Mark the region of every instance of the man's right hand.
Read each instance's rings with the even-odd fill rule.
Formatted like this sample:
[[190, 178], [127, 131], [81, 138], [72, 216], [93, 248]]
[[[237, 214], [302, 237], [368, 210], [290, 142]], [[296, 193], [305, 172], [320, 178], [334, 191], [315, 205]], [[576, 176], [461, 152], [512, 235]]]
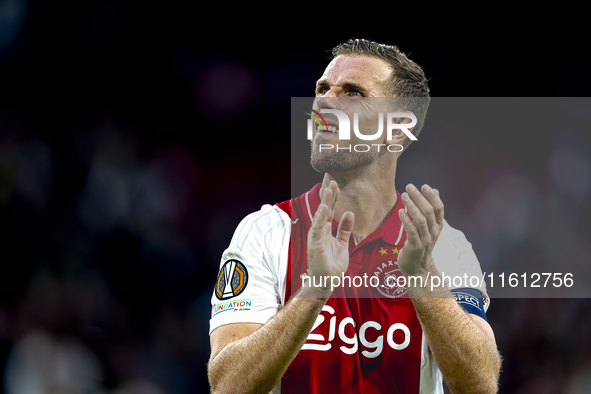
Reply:
[[[336, 237], [332, 235], [332, 223], [335, 205], [340, 195], [340, 191], [336, 182], [332, 180], [328, 187], [321, 191], [321, 201], [308, 234], [308, 273], [311, 278], [311, 283], [320, 283], [325, 284], [324, 277], [340, 276], [347, 271], [349, 261], [349, 240], [353, 229], [355, 216], [352, 212], [344, 212], [338, 227]], [[317, 288], [330, 296], [330, 277], [326, 282], [326, 286]]]

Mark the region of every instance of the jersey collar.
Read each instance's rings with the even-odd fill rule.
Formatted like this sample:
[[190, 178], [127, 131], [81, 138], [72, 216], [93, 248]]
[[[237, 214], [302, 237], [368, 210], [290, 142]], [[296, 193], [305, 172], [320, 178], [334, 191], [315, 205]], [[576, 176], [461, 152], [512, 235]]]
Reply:
[[[372, 242], [380, 238], [384, 241], [392, 245], [398, 245], [403, 235], [404, 229], [398, 215], [398, 211], [406, 208], [402, 202], [401, 195], [396, 191], [397, 197], [397, 201], [395, 206], [387, 220], [373, 233], [368, 236], [358, 247], [366, 243]], [[313, 218], [320, 204], [320, 198], [319, 194], [321, 187], [321, 183], [318, 183], [309, 191], [301, 196], [303, 208], [306, 213], [305, 220], [310, 228]], [[333, 233], [337, 230], [339, 222], [333, 219], [332, 226]]]

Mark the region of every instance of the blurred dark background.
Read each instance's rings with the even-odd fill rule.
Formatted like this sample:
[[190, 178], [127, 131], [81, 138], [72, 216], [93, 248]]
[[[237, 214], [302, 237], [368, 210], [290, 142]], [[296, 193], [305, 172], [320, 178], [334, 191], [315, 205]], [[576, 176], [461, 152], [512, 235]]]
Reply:
[[[290, 199], [290, 97], [311, 96], [314, 84], [325, 68], [331, 47], [350, 38], [365, 38], [397, 45], [425, 69], [433, 97], [473, 97], [590, 96], [591, 90], [587, 49], [580, 42], [579, 25], [571, 14], [567, 26], [556, 26], [559, 14], [547, 19], [532, 12], [524, 15], [499, 11], [489, 23], [476, 11], [468, 21], [458, 17], [427, 20], [411, 10], [392, 6], [393, 22], [375, 10], [349, 10], [341, 16], [313, 10], [283, 12], [203, 8], [202, 4], [187, 6], [98, 1], [54, 3], [29, 0], [0, 0], [0, 356], [2, 392], [13, 394], [59, 393], [176, 394], [208, 392], [205, 364], [209, 355], [208, 325], [211, 294], [221, 255], [241, 218], [264, 204]], [[552, 138], [524, 129], [521, 144], [498, 157], [498, 144], [512, 145], [510, 135], [480, 137], [475, 124], [471, 140], [433, 162], [448, 166], [462, 190], [443, 185], [439, 188], [457, 201], [445, 202], [449, 221], [465, 231], [482, 263], [504, 268], [500, 261], [538, 258], [558, 265], [563, 257], [589, 264], [589, 130], [558, 130]], [[500, 385], [503, 393], [591, 393], [591, 307], [588, 299], [494, 299], [488, 314], [505, 361]], [[473, 219], [510, 209], [512, 199], [496, 200], [498, 190], [514, 192], [520, 199], [516, 211], [546, 195], [521, 228], [519, 216], [508, 224], [521, 230], [503, 237], [496, 227], [479, 226]], [[552, 226], [561, 223], [559, 234], [544, 232], [544, 242], [555, 247], [540, 253], [527, 229]], [[417, 178], [437, 182], [437, 173], [427, 172], [424, 161]], [[547, 211], [557, 206], [548, 222], [528, 220]], [[485, 159], [504, 161], [505, 167], [486, 166]], [[494, 250], [484, 240], [495, 236]], [[488, 155], [474, 155], [474, 146]], [[498, 203], [488, 212], [490, 200]], [[426, 158], [417, 147], [417, 158]], [[555, 150], [549, 144], [562, 141]]]

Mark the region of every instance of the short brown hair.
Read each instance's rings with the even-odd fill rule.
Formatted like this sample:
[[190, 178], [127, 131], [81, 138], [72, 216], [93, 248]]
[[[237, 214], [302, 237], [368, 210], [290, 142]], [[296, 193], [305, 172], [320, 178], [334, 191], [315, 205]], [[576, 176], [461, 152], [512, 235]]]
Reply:
[[[397, 97], [404, 108], [413, 112], [417, 118], [417, 124], [412, 130], [413, 135], [418, 136], [423, 126], [430, 99], [429, 93], [428, 82], [423, 70], [420, 66], [411, 60], [395, 46], [382, 44], [372, 41], [364, 39], [350, 39], [349, 41], [338, 45], [332, 49], [332, 60], [340, 55], [361, 55], [381, 59], [390, 65], [392, 69], [392, 79], [387, 93], [392, 97]], [[411, 140], [407, 138], [403, 143], [404, 149], [410, 144]]]

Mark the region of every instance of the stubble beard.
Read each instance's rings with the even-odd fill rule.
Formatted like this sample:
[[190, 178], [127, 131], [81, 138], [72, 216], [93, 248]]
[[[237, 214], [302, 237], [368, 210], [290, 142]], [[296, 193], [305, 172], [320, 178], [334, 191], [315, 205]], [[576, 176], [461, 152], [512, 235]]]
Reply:
[[[320, 173], [337, 174], [342, 174], [368, 165], [377, 160], [379, 154], [374, 146], [369, 152], [356, 152], [353, 148], [355, 145], [354, 141], [346, 141], [347, 145], [339, 146], [339, 150], [337, 153], [336, 148], [319, 152], [319, 144], [314, 140], [311, 145], [311, 164], [314, 169]], [[349, 144], [351, 147], [351, 152], [348, 151]], [[345, 146], [348, 150], [344, 150]]]

